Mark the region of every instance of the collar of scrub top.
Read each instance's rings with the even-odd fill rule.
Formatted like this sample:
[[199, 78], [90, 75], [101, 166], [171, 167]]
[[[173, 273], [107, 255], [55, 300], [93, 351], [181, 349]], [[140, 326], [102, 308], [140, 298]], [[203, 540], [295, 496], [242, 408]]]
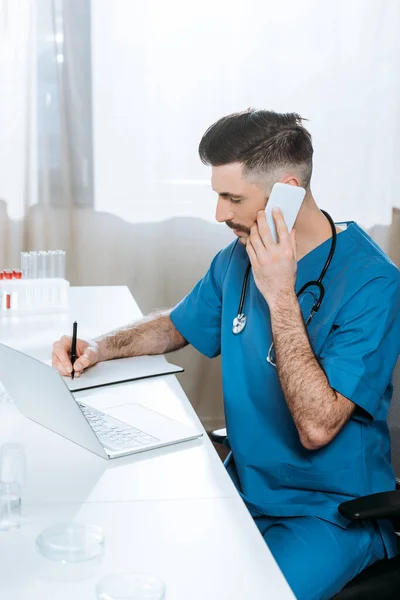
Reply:
[[[307, 291], [308, 288], [317, 287], [318, 293], [305, 324], [306, 328], [308, 326], [319, 309], [325, 296], [325, 289], [322, 282], [333, 258], [335, 251], [337, 239], [337, 234], [335, 224], [332, 218], [326, 211], [321, 210], [330, 223], [332, 234], [330, 250], [328, 256], [317, 280], [307, 281], [296, 294], [298, 298]], [[234, 318], [232, 330], [234, 334], [238, 334], [242, 332], [246, 325], [247, 317], [243, 312], [243, 308], [245, 300], [249, 276], [251, 268], [250, 262], [246, 269], [243, 281], [237, 316]], [[272, 342], [266, 358], [267, 362], [276, 367], [274, 347], [274, 343]]]

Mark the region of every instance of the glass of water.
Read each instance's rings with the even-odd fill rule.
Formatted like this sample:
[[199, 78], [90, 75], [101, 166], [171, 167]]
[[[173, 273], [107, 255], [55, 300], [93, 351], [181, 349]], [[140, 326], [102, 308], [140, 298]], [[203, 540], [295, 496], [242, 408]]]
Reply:
[[25, 484], [26, 476], [26, 458], [23, 445], [18, 443], [5, 443], [1, 446], [0, 455], [0, 481], [7, 482], [18, 482], [22, 488]]
[[165, 584], [159, 577], [144, 574], [130, 573], [116, 573], [103, 578], [96, 587], [96, 591], [98, 600], [165, 600]]
[[7, 531], [21, 527], [21, 485], [17, 482], [4, 482], [0, 481], [0, 531]]
[[25, 483], [26, 462], [24, 450], [22, 444], [7, 443], [2, 445], [0, 455], [0, 530], [5, 531], [21, 527], [21, 490]]

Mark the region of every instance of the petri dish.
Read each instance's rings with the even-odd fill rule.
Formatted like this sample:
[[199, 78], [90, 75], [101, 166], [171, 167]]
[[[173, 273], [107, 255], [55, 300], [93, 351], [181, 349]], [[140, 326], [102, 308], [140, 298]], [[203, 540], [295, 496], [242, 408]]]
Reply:
[[45, 557], [55, 561], [61, 562], [76, 563], [91, 560], [102, 554], [104, 550], [104, 535], [102, 529], [97, 526], [89, 524], [82, 524], [78, 522], [71, 522], [56, 524], [44, 530], [38, 537], [36, 542], [40, 551]]
[[137, 573], [116, 573], [103, 578], [96, 586], [97, 600], [165, 600], [165, 583], [158, 577], [150, 575]]

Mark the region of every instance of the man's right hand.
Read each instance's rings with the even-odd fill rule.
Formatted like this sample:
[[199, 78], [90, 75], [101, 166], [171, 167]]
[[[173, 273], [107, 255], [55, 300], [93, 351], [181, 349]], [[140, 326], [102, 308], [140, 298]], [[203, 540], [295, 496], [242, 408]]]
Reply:
[[[74, 364], [74, 368], [75, 376], [77, 377], [86, 369], [97, 363], [100, 359], [98, 346], [96, 342], [77, 339], [76, 349], [77, 359]], [[58, 370], [62, 376], [70, 376], [72, 372], [71, 355], [71, 349], [72, 341], [70, 336], [64, 336], [53, 344], [52, 366]]]

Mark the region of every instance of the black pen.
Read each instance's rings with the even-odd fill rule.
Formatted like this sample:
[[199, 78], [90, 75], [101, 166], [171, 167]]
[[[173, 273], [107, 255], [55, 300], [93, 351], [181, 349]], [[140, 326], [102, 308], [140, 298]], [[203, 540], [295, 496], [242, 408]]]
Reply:
[[71, 378], [74, 379], [74, 371], [73, 366], [75, 362], [77, 357], [76, 354], [77, 331], [77, 323], [76, 320], [73, 324], [72, 344], [71, 345], [71, 357], [72, 369]]

